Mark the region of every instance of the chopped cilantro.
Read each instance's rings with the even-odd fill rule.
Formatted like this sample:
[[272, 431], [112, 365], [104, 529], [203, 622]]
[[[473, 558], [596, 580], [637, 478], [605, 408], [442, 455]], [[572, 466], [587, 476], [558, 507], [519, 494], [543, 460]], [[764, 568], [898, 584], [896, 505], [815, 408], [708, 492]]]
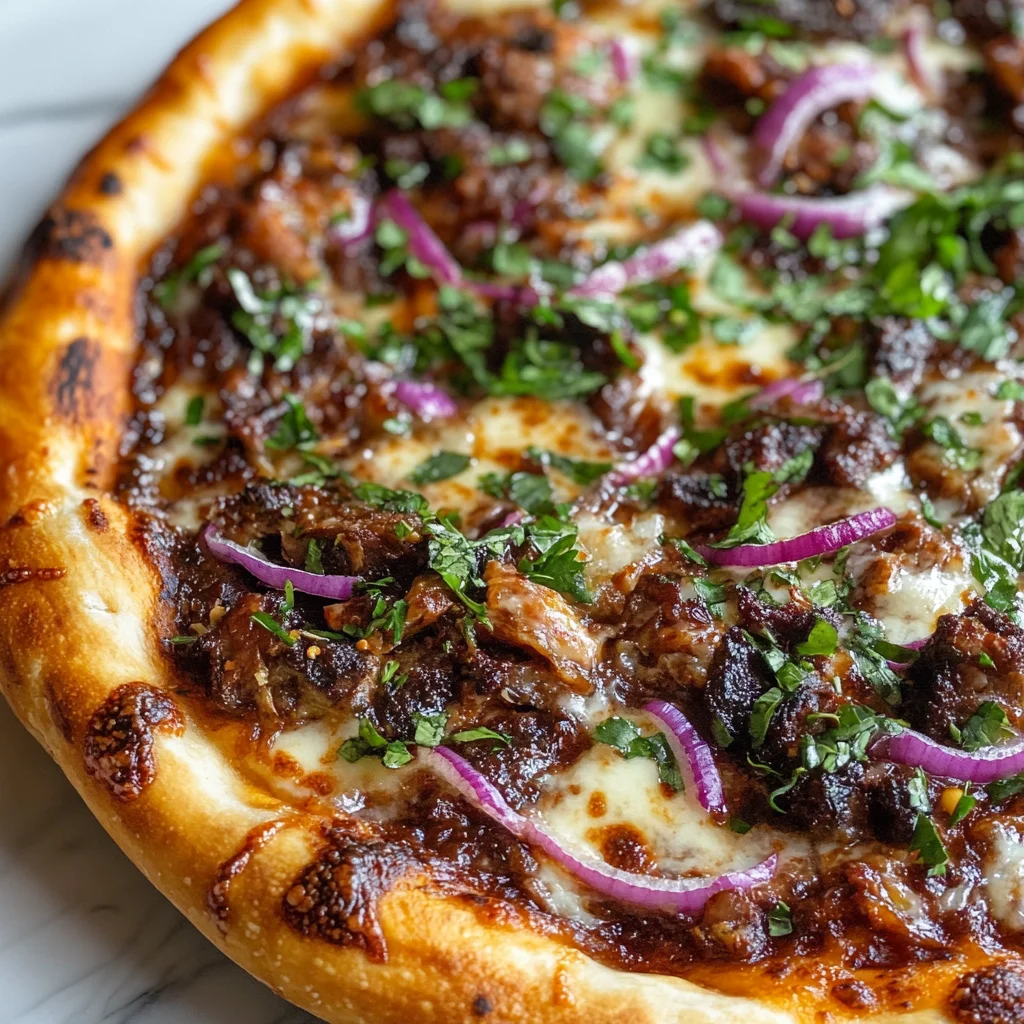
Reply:
[[442, 712], [434, 715], [414, 714], [413, 719], [415, 724], [414, 741], [417, 745], [432, 747], [440, 745], [443, 741], [448, 718], [446, 713]]
[[929, 877], [945, 874], [949, 860], [949, 854], [932, 820], [926, 814], [918, 813], [914, 833], [909, 847], [910, 851], [918, 853], [920, 861], [929, 868], [928, 873]]
[[295, 638], [290, 635], [277, 620], [267, 613], [262, 611], [259, 611], [251, 614], [251, 620], [271, 633], [287, 646], [292, 647], [296, 642]]
[[791, 911], [787, 903], [779, 901], [769, 912], [768, 917], [769, 933], [771, 937], [781, 937], [791, 934], [793, 930], [793, 925]]
[[956, 729], [954, 736], [960, 743], [964, 750], [971, 752], [996, 744], [1014, 735], [1004, 709], [998, 704], [992, 701], [984, 701], [979, 706], [977, 711], [972, 715], [961, 729]]
[[970, 470], [977, 468], [982, 458], [982, 452], [978, 449], [968, 446], [963, 440], [959, 433], [946, 417], [938, 416], [922, 424], [922, 432], [943, 449], [944, 459], [951, 464], [961, 469]]
[[671, 174], [679, 173], [690, 164], [690, 157], [682, 150], [680, 139], [664, 132], [655, 132], [648, 135], [644, 144], [644, 150], [638, 162], [638, 166], [643, 169], [655, 169]]
[[784, 698], [783, 691], [778, 687], [773, 687], [757, 698], [750, 716], [749, 730], [754, 749], [760, 749], [765, 740], [771, 719], [777, 708]]
[[1012, 797], [1024, 792], [1024, 772], [1017, 775], [991, 783], [986, 788], [986, 793], [993, 804], [999, 804]]
[[287, 408], [280, 420], [276, 431], [266, 442], [266, 448], [280, 451], [306, 448], [318, 441], [318, 434], [307, 416], [303, 403], [294, 395], [287, 393], [284, 397]]
[[532, 580], [569, 596], [581, 603], [591, 603], [592, 598], [586, 587], [583, 565], [579, 558], [580, 553], [577, 545], [577, 527], [550, 516], [543, 516], [538, 522], [527, 527], [527, 537], [538, 553], [535, 557], [520, 559], [518, 569]]
[[256, 292], [248, 275], [238, 268], [229, 268], [226, 274], [239, 307], [232, 315], [231, 324], [248, 339], [253, 349], [247, 367], [252, 374], [261, 374], [265, 356], [272, 356], [275, 371], [286, 372], [293, 368], [299, 357], [306, 352], [311, 340], [315, 317], [321, 309], [321, 302], [317, 297], [284, 285], [261, 294]]
[[908, 780], [907, 787], [910, 807], [920, 813], [927, 814], [931, 813], [931, 805], [928, 793], [927, 778], [925, 773], [918, 767], [913, 776]]
[[181, 269], [154, 285], [153, 294], [160, 306], [167, 310], [174, 308], [179, 300], [183, 286], [195, 282], [201, 285], [206, 284], [207, 271], [227, 253], [227, 247], [220, 243], [215, 243], [199, 249]]
[[613, 717], [599, 724], [595, 730], [595, 738], [600, 742], [612, 746], [628, 759], [640, 757], [653, 760], [658, 768], [659, 780], [677, 792], [683, 790], [683, 780], [675, 758], [663, 734], [659, 732], [647, 737], [641, 735], [638, 727], [630, 720], [619, 717]]
[[485, 740], [493, 740], [506, 746], [511, 744], [513, 738], [509, 735], [482, 726], [452, 734], [450, 739], [456, 742], [463, 743]]
[[356, 105], [363, 113], [386, 120], [398, 128], [406, 131], [421, 127], [428, 130], [465, 127], [472, 119], [472, 111], [467, 101], [475, 91], [478, 83], [475, 79], [461, 79], [442, 84], [436, 93], [402, 79], [389, 79], [357, 92], [355, 99]]
[[325, 570], [323, 566], [321, 546], [319, 541], [315, 539], [310, 539], [307, 545], [304, 562], [304, 567], [305, 571], [318, 574], [323, 574]]
[[418, 465], [409, 475], [409, 480], [418, 485], [443, 481], [461, 473], [470, 465], [471, 459], [468, 455], [445, 450], [441, 450]]
[[205, 402], [204, 396], [200, 395], [195, 395], [189, 402], [186, 409], [185, 421], [185, 425], [190, 426], [198, 426], [202, 421]]
[[613, 464], [609, 462], [578, 460], [550, 451], [531, 446], [525, 450], [526, 456], [546, 468], [550, 467], [581, 486], [587, 486], [611, 470]]
[[835, 652], [838, 641], [838, 633], [835, 627], [825, 619], [817, 619], [806, 640], [796, 647], [796, 653], [803, 656], [829, 656]]

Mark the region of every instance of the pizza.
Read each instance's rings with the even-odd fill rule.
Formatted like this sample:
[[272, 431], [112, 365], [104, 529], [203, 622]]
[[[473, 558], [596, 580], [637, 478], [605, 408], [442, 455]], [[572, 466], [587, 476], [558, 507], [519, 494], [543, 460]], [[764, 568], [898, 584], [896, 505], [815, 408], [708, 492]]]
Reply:
[[1024, 23], [1018, 4], [996, 0], [709, 0], [708, 4], [558, 0], [553, 6], [400, 0], [246, 0], [184, 50], [137, 108], [85, 160], [32, 237], [0, 318], [0, 681], [7, 699], [136, 864], [218, 947], [288, 999], [338, 1024], [912, 1020], [1004, 1024], [1024, 1022], [1024, 431]]

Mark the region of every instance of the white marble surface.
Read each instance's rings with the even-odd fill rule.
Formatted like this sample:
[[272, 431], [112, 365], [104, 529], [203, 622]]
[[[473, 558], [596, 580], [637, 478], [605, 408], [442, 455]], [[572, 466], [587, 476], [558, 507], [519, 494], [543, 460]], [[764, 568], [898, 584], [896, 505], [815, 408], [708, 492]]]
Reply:
[[[0, 1024], [312, 1024], [313, 1018], [289, 1006], [230, 962], [186, 922], [135, 869], [93, 819], [60, 772], [21, 728], [0, 698]], [[0, 265], [0, 276], [10, 265], [25, 236], [80, 155], [133, 100], [186, 39], [229, 4], [221, 0], [0, 0]]]

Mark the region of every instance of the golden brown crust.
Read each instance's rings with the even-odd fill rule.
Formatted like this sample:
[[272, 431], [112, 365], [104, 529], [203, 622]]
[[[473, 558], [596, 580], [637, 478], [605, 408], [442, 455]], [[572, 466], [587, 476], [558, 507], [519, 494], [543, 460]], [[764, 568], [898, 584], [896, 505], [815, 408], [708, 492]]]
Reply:
[[[514, 921], [484, 923], [469, 904], [418, 888], [414, 863], [398, 874], [380, 908], [379, 933], [345, 945], [332, 939], [332, 919], [353, 911], [332, 887], [346, 868], [317, 816], [287, 805], [246, 781], [178, 702], [156, 637], [161, 608], [155, 576], [130, 536], [131, 522], [121, 507], [105, 497], [129, 400], [128, 371], [134, 339], [133, 298], [137, 269], [152, 247], [179, 220], [218, 147], [334, 51], [371, 31], [389, 14], [381, 0], [246, 0], [185, 50], [135, 111], [87, 158], [30, 243], [26, 270], [8, 300], [0, 326], [0, 682], [18, 716], [52, 754], [105, 827], [145, 873], [210, 939], [278, 992], [327, 1020], [355, 1024], [500, 1022], [646, 1022], [791, 1021], [794, 1015], [739, 996], [720, 995], [685, 981], [614, 971]], [[965, 964], [936, 968], [935, 996], [942, 1001]], [[387, 960], [368, 957], [373, 941], [386, 944]], [[946, 1019], [943, 1010], [924, 1010], [915, 1019]], [[301, 933], [310, 912], [322, 923]]]

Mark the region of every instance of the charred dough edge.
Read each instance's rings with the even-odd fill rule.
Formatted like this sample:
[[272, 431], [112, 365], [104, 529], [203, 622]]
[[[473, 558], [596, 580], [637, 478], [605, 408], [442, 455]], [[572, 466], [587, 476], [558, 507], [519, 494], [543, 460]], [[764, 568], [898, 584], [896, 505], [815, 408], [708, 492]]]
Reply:
[[[285, 997], [336, 1024], [457, 1024], [464, 1022], [687, 1024], [787, 1024], [797, 1018], [749, 999], [718, 994], [682, 980], [614, 971], [533, 930], [484, 923], [463, 903], [401, 885], [384, 898], [379, 912], [389, 958], [372, 962], [362, 950], [303, 936], [284, 920], [284, 895], [323, 850], [322, 821], [297, 819], [277, 830], [268, 826], [294, 811], [246, 782], [173, 697], [173, 680], [152, 628], [159, 617], [159, 584], [131, 537], [130, 521], [119, 506], [104, 498], [117, 458], [117, 447], [130, 398], [128, 373], [134, 349], [133, 299], [138, 267], [185, 212], [215, 150], [342, 48], [380, 27], [392, 16], [388, 0], [244, 0], [181, 52], [138, 107], [84, 160], [30, 243], [23, 268], [0, 315], [0, 570], [63, 566], [67, 575], [0, 587], [0, 686], [18, 717], [52, 755], [102, 824], [142, 871], [213, 943]], [[163, 722], [136, 715], [130, 725], [151, 759], [143, 787], [127, 802], [86, 767], [89, 732], [116, 689], [142, 685], [167, 699]], [[272, 832], [232, 883], [232, 918], [225, 935], [207, 904], [209, 887], [255, 829]], [[968, 964], [920, 978], [945, 994]], [[916, 1022], [949, 1020], [945, 1012], [926, 1010], [911, 1015]], [[472, 9], [483, 13], [511, 3], [481, 0]], [[96, 530], [97, 513], [109, 527]]]

